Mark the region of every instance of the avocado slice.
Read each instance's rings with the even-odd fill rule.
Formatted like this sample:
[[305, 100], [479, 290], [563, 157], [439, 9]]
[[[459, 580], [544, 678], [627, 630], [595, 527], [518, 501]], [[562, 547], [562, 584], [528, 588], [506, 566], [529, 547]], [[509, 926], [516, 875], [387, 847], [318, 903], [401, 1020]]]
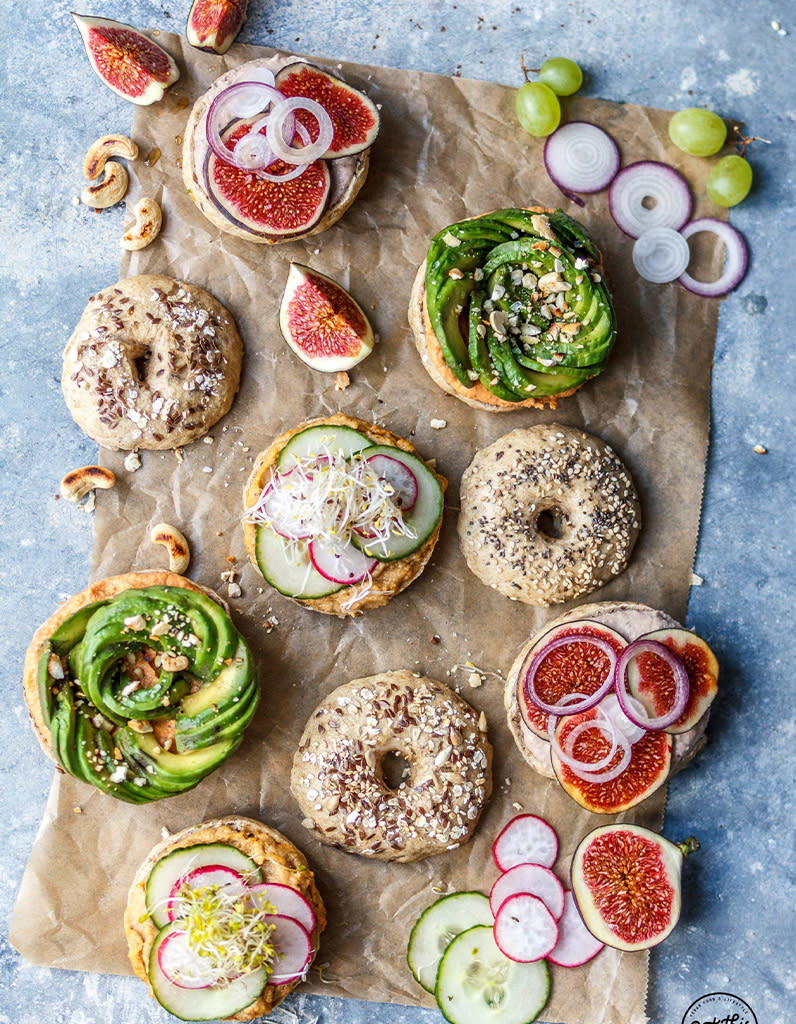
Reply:
[[153, 785], [169, 793], [183, 792], [199, 783], [204, 777], [215, 769], [234, 751], [241, 741], [243, 735], [240, 731], [233, 737], [222, 740], [203, 748], [183, 753], [172, 753], [159, 746], [152, 733], [136, 733], [127, 726], [117, 731], [114, 737], [124, 759], [138, 768]]
[[235, 730], [241, 733], [254, 714], [259, 695], [259, 691], [250, 650], [241, 637], [235, 654], [214, 680], [202, 686], [198, 691], [183, 698], [176, 720], [175, 743], [177, 751], [183, 753], [216, 741]]

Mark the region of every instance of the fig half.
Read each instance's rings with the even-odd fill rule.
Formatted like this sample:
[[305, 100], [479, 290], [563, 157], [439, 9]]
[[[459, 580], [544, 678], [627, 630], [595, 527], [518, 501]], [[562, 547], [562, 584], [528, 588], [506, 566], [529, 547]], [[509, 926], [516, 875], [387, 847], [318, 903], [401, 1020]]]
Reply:
[[179, 78], [179, 70], [173, 58], [161, 47], [129, 25], [109, 19], [73, 14], [93, 70], [112, 91], [137, 105], [148, 105], [162, 99], [166, 89]]
[[362, 308], [342, 286], [327, 276], [302, 264], [292, 262], [290, 268], [280, 308], [280, 326], [286, 342], [302, 360], [313, 368], [327, 372], [337, 372], [349, 369], [359, 363], [372, 351], [374, 340], [372, 328]]
[[205, 51], [223, 54], [228, 50], [241, 28], [246, 18], [248, 0], [193, 0], [186, 24], [186, 38], [192, 46]]
[[582, 840], [574, 852], [571, 867], [571, 890], [584, 923], [594, 937], [612, 947], [623, 950], [641, 950], [658, 944], [672, 931], [678, 921], [681, 909], [681, 874], [684, 857], [700, 847], [694, 836], [676, 844], [641, 826], [629, 824], [610, 824], [595, 829]]
[[[685, 667], [689, 682], [689, 695], [683, 714], [665, 731], [674, 734], [683, 733], [694, 727], [708, 709], [718, 690], [719, 667], [717, 659], [706, 642], [686, 628], [661, 629], [642, 638], [662, 643], [677, 655]], [[662, 659], [648, 653], [641, 653], [630, 664], [627, 675], [628, 689], [632, 696], [640, 700], [651, 717], [661, 714], [672, 705], [674, 688], [671, 673]]]

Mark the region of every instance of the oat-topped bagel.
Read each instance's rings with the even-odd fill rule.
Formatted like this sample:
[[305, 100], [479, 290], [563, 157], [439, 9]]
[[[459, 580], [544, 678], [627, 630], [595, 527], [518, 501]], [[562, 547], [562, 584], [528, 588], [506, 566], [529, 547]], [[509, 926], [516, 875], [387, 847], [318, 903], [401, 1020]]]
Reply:
[[410, 299], [409, 322], [426, 371], [442, 389], [474, 408], [497, 412], [527, 407], [556, 407], [558, 399], [569, 395], [603, 370], [616, 335], [616, 320], [610, 295], [604, 281], [601, 255], [582, 225], [558, 210], [534, 206], [524, 209], [502, 209], [450, 225], [437, 232], [417, 273]]
[[640, 529], [640, 508], [633, 481], [628, 470], [607, 443], [578, 429], [556, 424], [516, 429], [477, 452], [461, 478], [461, 507], [458, 528], [462, 551], [470, 569], [485, 583], [512, 599], [539, 606], [561, 603], [585, 595], [624, 571]]
[[[318, 840], [374, 859], [408, 862], [457, 848], [471, 836], [491, 791], [492, 749], [486, 735], [486, 719], [443, 683], [406, 671], [393, 671], [355, 680], [336, 689], [323, 700], [310, 716], [293, 761], [290, 789], [305, 817], [304, 823]], [[407, 761], [409, 770], [397, 781], [385, 782], [386, 762], [392, 756]]]
[[[666, 613], [640, 603], [615, 601], [584, 604], [555, 618], [527, 640], [517, 654], [507, 676], [504, 697], [509, 729], [523, 758], [538, 774], [556, 779], [576, 801], [598, 814], [624, 811], [649, 796], [675, 772], [684, 767], [703, 748], [711, 703], [717, 691], [718, 664], [707, 643]], [[688, 696], [681, 712], [671, 721], [649, 731], [627, 720], [617, 697], [616, 676], [609, 659], [633, 654], [621, 676], [631, 697], [643, 700], [642, 709], [631, 703], [631, 713], [647, 722], [671, 713], [673, 687], [670, 667], [660, 659], [660, 644], [680, 661], [687, 677]], [[625, 731], [630, 746], [627, 767], [610, 778], [620, 761], [619, 750], [605, 762], [605, 776], [569, 763], [551, 747], [551, 725], [562, 749], [578, 761], [594, 763], [609, 753], [612, 727]], [[534, 702], [534, 696], [544, 704], [577, 707], [580, 699], [590, 706], [593, 695], [599, 697], [593, 705], [556, 719]], [[651, 640], [647, 650], [632, 651], [632, 643]], [[579, 736], [567, 743], [568, 734], [583, 723]]]
[[[333, 225], [351, 205], [366, 180], [370, 158], [369, 150], [379, 129], [379, 110], [365, 94], [340, 80], [339, 76], [297, 57], [283, 54], [254, 59], [225, 73], [196, 101], [185, 129], [183, 148], [183, 176], [186, 188], [205, 217], [224, 232], [258, 243], [273, 244], [322, 232]], [[266, 138], [266, 121], [279, 110], [273, 101], [281, 95], [294, 104], [300, 96], [321, 105], [332, 121], [332, 139], [322, 155], [296, 174], [297, 165], [276, 157]], [[297, 110], [298, 132], [305, 132], [307, 143], [318, 139], [318, 121], [313, 114]], [[261, 151], [267, 154], [268, 164], [249, 170], [250, 157], [235, 156], [242, 139], [256, 137], [251, 153], [256, 164]], [[299, 147], [302, 142], [294, 140], [289, 147]], [[229, 159], [220, 155], [229, 150]]]
[[257, 459], [244, 491], [244, 542], [253, 564], [280, 593], [311, 609], [341, 617], [352, 616], [384, 604], [410, 584], [425, 568], [438, 538], [442, 520], [445, 479], [423, 461], [410, 443], [380, 426], [340, 413], [308, 421], [281, 434]]
[[184, 445], [201, 436], [230, 409], [239, 385], [243, 348], [235, 323], [226, 308], [201, 287], [161, 275], [142, 275], [124, 279], [92, 295], [63, 353], [62, 390], [74, 421], [94, 440], [109, 449], [169, 449]]
[[[269, 826], [249, 818], [229, 816], [188, 827], [157, 844], [137, 872], [130, 888], [124, 919], [130, 961], [137, 976], [147, 983], [153, 996], [175, 1015], [191, 1020], [217, 1018], [244, 1021], [269, 1013], [302, 981], [315, 955], [326, 920], [325, 908], [306, 858], [285, 836]], [[203, 911], [205, 938], [211, 953], [204, 959], [169, 955], [169, 950], [189, 937], [193, 928], [191, 910]], [[287, 978], [286, 938], [308, 947], [308, 958], [293, 978]], [[248, 971], [210, 983], [223, 969], [223, 958], [233, 950], [247, 961]], [[279, 926], [267, 936], [274, 953], [263, 968], [257, 945], [258, 930], [271, 927], [274, 912], [280, 914]], [[177, 975], [180, 986], [170, 981], [172, 968], [186, 973], [188, 977]], [[191, 977], [191, 968], [197, 974], [208, 972], [200, 983]], [[211, 954], [217, 950], [222, 955], [217, 959]]]
[[144, 803], [184, 792], [197, 784], [236, 749], [256, 708], [259, 691], [254, 665], [248, 646], [217, 597], [208, 590], [179, 575], [163, 571], [143, 571], [115, 576], [97, 582], [70, 598], [36, 631], [26, 654], [23, 673], [24, 696], [41, 748], [63, 771], [121, 800]]

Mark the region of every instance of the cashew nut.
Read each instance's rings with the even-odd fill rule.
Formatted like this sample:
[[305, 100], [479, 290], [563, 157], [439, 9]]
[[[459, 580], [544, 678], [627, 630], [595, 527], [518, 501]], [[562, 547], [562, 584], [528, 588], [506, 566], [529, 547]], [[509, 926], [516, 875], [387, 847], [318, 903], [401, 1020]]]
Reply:
[[81, 202], [96, 209], [103, 209], [114, 205], [123, 198], [127, 190], [129, 180], [127, 170], [117, 161], [109, 160], [105, 165], [105, 174], [101, 181], [86, 187], [81, 194]]
[[160, 230], [162, 222], [162, 215], [160, 207], [154, 199], [146, 197], [140, 200], [134, 207], [135, 222], [124, 234], [120, 243], [122, 248], [129, 251], [139, 250], [150, 244], [157, 236]]
[[182, 574], [187, 570], [190, 560], [190, 548], [185, 536], [175, 527], [166, 523], [160, 523], [152, 528], [150, 538], [152, 543], [165, 545], [169, 554], [169, 565], [170, 571]]
[[60, 485], [60, 492], [63, 498], [72, 502], [78, 502], [87, 494], [96, 489], [108, 489], [113, 487], [116, 482], [115, 474], [110, 470], [97, 465], [88, 465], [74, 470], [66, 474], [63, 478]]
[[131, 160], [137, 159], [139, 151], [137, 144], [125, 135], [112, 134], [104, 136], [96, 140], [89, 149], [84, 160], [84, 172], [87, 179], [93, 180], [99, 177], [110, 157], [118, 156]]

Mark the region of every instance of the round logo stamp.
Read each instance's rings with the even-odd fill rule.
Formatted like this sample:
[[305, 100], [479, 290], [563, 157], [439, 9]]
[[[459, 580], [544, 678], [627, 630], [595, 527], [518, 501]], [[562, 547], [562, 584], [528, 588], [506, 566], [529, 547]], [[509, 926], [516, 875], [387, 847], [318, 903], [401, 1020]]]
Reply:
[[718, 992], [705, 995], [696, 1000], [687, 1010], [682, 1019], [682, 1024], [758, 1024], [757, 1019], [752, 1009], [745, 1001], [729, 993]]

